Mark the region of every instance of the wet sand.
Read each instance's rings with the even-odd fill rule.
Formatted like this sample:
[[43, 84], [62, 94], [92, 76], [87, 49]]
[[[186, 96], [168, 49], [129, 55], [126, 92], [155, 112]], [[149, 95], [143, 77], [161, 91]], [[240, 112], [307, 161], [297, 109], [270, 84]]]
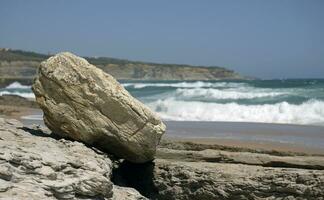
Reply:
[[172, 140], [183, 141], [206, 144], [215, 144], [235, 147], [239, 147], [257, 149], [282, 151], [301, 152], [315, 154], [324, 154], [324, 127], [318, 126], [291, 125], [283, 124], [250, 123], [242, 122], [182, 122], [168, 121], [166, 123], [168, 128], [166, 136]]
[[[16, 119], [22, 121], [23, 121], [22, 117], [27, 116], [31, 114], [38, 114], [40, 113], [40, 109], [34, 108], [23, 107], [4, 105], [0, 105], [0, 117], [7, 118], [11, 118]], [[29, 120], [27, 120], [26, 123], [29, 124]], [[43, 124], [42, 121], [41, 124]]]

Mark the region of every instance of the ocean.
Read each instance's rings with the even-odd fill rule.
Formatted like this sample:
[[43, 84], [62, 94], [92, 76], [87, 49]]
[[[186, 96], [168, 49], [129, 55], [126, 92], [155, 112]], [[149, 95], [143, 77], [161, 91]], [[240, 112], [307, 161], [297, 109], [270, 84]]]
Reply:
[[[230, 122], [246, 122], [269, 123], [310, 125], [324, 126], [324, 79], [309, 79], [305, 80], [299, 79], [297, 80], [266, 80], [218, 81], [121, 81], [122, 85], [134, 96], [160, 115], [165, 121], [207, 121]], [[14, 94], [29, 98], [35, 98], [29, 86], [22, 85], [16, 82], [4, 88], [0, 88], [0, 95], [7, 94]]]

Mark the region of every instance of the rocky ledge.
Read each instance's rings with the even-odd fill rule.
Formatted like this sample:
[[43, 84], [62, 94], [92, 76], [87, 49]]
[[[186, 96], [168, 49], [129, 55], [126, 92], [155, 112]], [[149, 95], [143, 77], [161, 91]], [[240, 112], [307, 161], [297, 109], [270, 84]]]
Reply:
[[39, 126], [25, 127], [19, 121], [0, 118], [0, 199], [136, 199], [270, 199], [324, 199], [324, 158], [319, 156], [277, 156], [264, 153], [234, 152], [214, 149], [204, 150], [195, 150], [158, 148], [157, 159], [153, 162], [138, 164], [131, 163], [124, 160], [117, 160], [112, 156], [78, 142], [59, 138], [47, 129]]
[[96, 149], [90, 148], [81, 143], [53, 137], [48, 130], [37, 127], [31, 128], [24, 127], [19, 121], [0, 118], [0, 199], [128, 199], [146, 199], [135, 190], [130, 188], [114, 186], [111, 180], [113, 164], [109, 157]]

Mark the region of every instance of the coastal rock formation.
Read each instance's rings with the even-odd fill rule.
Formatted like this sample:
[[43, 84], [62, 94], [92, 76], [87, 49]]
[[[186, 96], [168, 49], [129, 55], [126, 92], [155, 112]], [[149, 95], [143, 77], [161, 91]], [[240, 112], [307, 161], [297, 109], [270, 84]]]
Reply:
[[[290, 168], [270, 167], [265, 167], [252, 165], [224, 163], [198, 162], [189, 162], [161, 159], [156, 159], [153, 164], [142, 166], [136, 166], [130, 163], [121, 163], [119, 170], [113, 173], [122, 175], [122, 177], [115, 175], [116, 178], [115, 183], [134, 187], [142, 193], [151, 199], [163, 199], [167, 200], [176, 199], [197, 199], [201, 200], [218, 199], [253, 199], [257, 200], [261, 199], [278, 200], [311, 200], [324, 200], [324, 170], [314, 170]], [[147, 180], [142, 178], [147, 176]]]
[[39, 71], [32, 88], [35, 94], [37, 101], [44, 113], [44, 122], [54, 133], [92, 145], [109, 152], [119, 157], [124, 158], [132, 162], [139, 163], [146, 162], [154, 159], [156, 148], [162, 135], [165, 131], [165, 126], [157, 116], [144, 105], [129, 94], [113, 77], [92, 65], [85, 60], [70, 53], [61, 53], [50, 58], [41, 64]]
[[131, 188], [116, 186], [110, 181], [112, 173], [112, 161], [103, 153], [98, 150], [89, 148], [82, 143], [69, 141], [64, 139], [54, 139], [48, 130], [43, 130], [38, 127], [32, 128], [24, 127], [19, 121], [0, 118], [0, 199], [13, 199], [17, 200], [34, 199], [114, 199], [123, 199], [134, 200], [147, 199]]
[[201, 200], [208, 199], [250, 199], [285, 200], [324, 199], [324, 159], [323, 155], [301, 155], [300, 153], [286, 152], [267, 151], [230, 147], [183, 142], [167, 140], [161, 142], [157, 152], [157, 159], [152, 163], [137, 165], [127, 162], [121, 162], [118, 168], [113, 170], [113, 182], [122, 186], [134, 187], [143, 194], [151, 199], [197, 199]]
[[32, 127], [24, 127], [19, 121], [0, 118], [0, 199], [94, 199], [134, 200], [157, 199], [197, 199], [201, 200], [214, 199], [233, 199], [306, 200], [324, 200], [324, 183], [323, 156], [298, 156], [288, 155], [282, 156], [263, 153], [241, 152], [229, 150], [203, 149], [197, 143], [194, 147], [201, 150], [186, 150], [194, 146], [183, 146], [178, 150], [180, 144], [174, 145], [175, 149], [159, 148], [157, 158], [153, 162], [138, 164], [120, 160], [113, 160], [108, 155], [97, 149], [88, 147], [81, 143], [58, 138], [47, 129], [38, 126]]
[[122, 187], [114, 185], [113, 190], [113, 200], [149, 200], [146, 197], [142, 196], [139, 192], [132, 188], [124, 187]]
[[179, 150], [164, 148], [158, 148], [157, 158], [174, 159], [184, 161], [203, 161], [208, 162], [229, 163], [264, 166], [265, 167], [285, 167], [294, 168], [311, 169], [324, 170], [324, 156], [279, 156], [271, 155], [264, 153], [238, 152], [232, 152], [221, 150], [208, 149], [199, 151], [185, 150]]
[[194, 162], [171, 162], [163, 160], [158, 160], [155, 169], [154, 181], [155, 187], [164, 189], [159, 190], [158, 199], [172, 199], [173, 196], [177, 196], [177, 199], [268, 199], [315, 199], [319, 200], [324, 198], [324, 173], [320, 170], [310, 170], [286, 168], [275, 168], [235, 164], [210, 163]]
[[[117, 79], [138, 80], [208, 80], [231, 79], [244, 79], [244, 77], [233, 71], [222, 67], [212, 66], [214, 67], [185, 65], [177, 64], [165, 64], [142, 62], [105, 57], [87, 57], [86, 59], [92, 64], [107, 72], [112, 75]], [[33, 77], [36, 75], [37, 69], [41, 62], [49, 58], [50, 55], [36, 53], [18, 50], [6, 49], [0, 49], [0, 88], [13, 82], [18, 81], [24, 85], [28, 85], [32, 84]]]
[[8, 120], [0, 118], [0, 199], [63, 199], [84, 198], [95, 199], [101, 197], [109, 198], [113, 196], [113, 185], [110, 179], [112, 168], [112, 162], [106, 155], [96, 153], [94, 150], [88, 148], [83, 144], [62, 139], [58, 140], [51, 138], [49, 134], [45, 134], [43, 131], [24, 127], [16, 120]]

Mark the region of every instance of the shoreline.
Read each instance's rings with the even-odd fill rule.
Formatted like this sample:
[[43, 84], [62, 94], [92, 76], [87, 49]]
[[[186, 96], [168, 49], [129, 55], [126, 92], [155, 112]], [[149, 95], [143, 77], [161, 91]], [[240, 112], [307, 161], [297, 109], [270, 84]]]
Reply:
[[242, 151], [263, 152], [269, 154], [297, 155], [305, 155], [320, 156], [324, 156], [324, 148], [316, 148], [293, 144], [288, 144], [275, 142], [261, 141], [243, 141], [232, 139], [207, 138], [197, 137], [187, 138], [175, 137], [171, 137], [167, 136], [162, 140], [173, 143], [187, 144], [191, 144], [201, 146], [198, 148], [214, 148], [215, 145], [217, 149], [218, 148], [226, 148], [233, 149], [238, 151]]
[[[199, 145], [216, 145], [227, 146], [233, 148], [238, 148], [249, 149], [259, 151], [274, 151], [291, 153], [295, 154], [296, 153], [315, 155], [324, 155], [324, 147], [320, 145], [324, 143], [324, 127], [316, 126], [295, 125], [262, 123], [232, 122], [207, 122], [175, 121], [165, 121], [168, 128], [163, 140], [178, 143], [193, 143]], [[24, 108], [22, 112], [11, 117], [21, 121], [24, 125], [29, 126], [35, 124], [45, 126], [42, 120], [36, 120], [25, 118], [23, 117], [43, 114], [40, 109]]]
[[178, 141], [193, 142], [211, 145], [212, 144], [243, 148], [281, 151], [296, 152], [311, 154], [324, 154], [324, 131], [324, 127], [312, 126], [266, 124], [250, 123], [228, 122], [166, 122], [168, 128], [166, 136], [174, 140]]
[[[193, 143], [204, 146], [205, 145], [209, 146], [216, 145], [227, 146], [231, 148], [253, 149], [257, 151], [274, 151], [298, 153], [317, 155], [324, 155], [324, 126], [308, 125], [281, 124], [269, 123], [238, 122], [200, 121], [163, 121], [167, 126], [167, 131], [163, 138], [166, 141], [171, 141], [175, 143]], [[45, 126], [40, 116], [42, 116], [42, 111], [32, 100], [19, 97], [11, 97], [0, 105], [0, 116], [6, 118], [13, 118], [19, 120], [26, 126], [30, 126], [34, 124]]]

